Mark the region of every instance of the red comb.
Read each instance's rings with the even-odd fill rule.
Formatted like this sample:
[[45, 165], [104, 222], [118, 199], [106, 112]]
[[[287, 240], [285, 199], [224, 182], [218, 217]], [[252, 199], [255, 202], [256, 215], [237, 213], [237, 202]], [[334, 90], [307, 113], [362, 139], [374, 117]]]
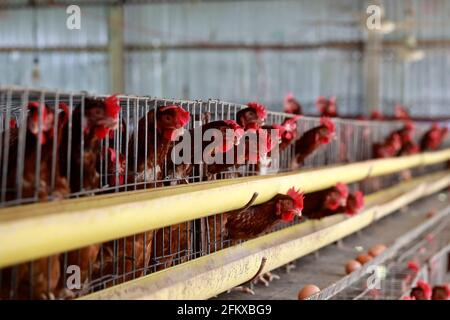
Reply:
[[177, 119], [180, 125], [184, 127], [186, 125], [187, 125], [190, 119], [190, 113], [182, 108], [181, 107], [177, 113], [176, 112]]
[[334, 133], [335, 131], [335, 124], [329, 119], [331, 118], [325, 117], [321, 117], [320, 121], [321, 125], [325, 126], [330, 132], [330, 133]]
[[248, 107], [254, 109], [257, 115], [260, 120], [264, 120], [266, 118], [267, 114], [266, 107], [263, 105], [257, 102], [251, 102], [247, 104]]
[[347, 185], [343, 183], [337, 183], [335, 186], [336, 189], [338, 190], [342, 197], [347, 198], [349, 194], [349, 190]]
[[417, 287], [418, 287], [423, 290], [425, 296], [427, 300], [431, 299], [432, 291], [432, 290], [429, 284], [423, 280], [419, 280], [417, 283]]
[[112, 95], [114, 96], [107, 97], [105, 100], [106, 109], [105, 112], [107, 116], [113, 118], [117, 118], [120, 111], [119, 99], [118, 99], [116, 95]]
[[11, 118], [9, 121], [9, 127], [12, 128], [16, 128], [17, 124], [17, 122], [15, 118]]
[[408, 269], [414, 271], [414, 272], [418, 272], [420, 269], [419, 265], [414, 261], [410, 260], [412, 261], [408, 261], [407, 266]]
[[301, 190], [300, 189], [296, 191], [294, 187], [292, 187], [287, 191], [287, 195], [291, 197], [294, 201], [296, 209], [301, 210], [299, 211], [303, 210], [304, 204], [304, 193], [299, 191]]

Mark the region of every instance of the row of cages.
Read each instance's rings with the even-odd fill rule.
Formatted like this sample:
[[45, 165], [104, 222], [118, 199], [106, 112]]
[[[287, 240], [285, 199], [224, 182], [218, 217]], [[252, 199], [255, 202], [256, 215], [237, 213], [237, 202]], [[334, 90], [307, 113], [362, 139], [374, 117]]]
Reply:
[[[165, 149], [160, 147], [162, 143], [150, 127], [158, 128], [160, 119], [150, 120], [151, 111], [164, 106], [176, 105], [187, 111], [190, 117], [184, 128], [188, 131], [222, 120], [236, 120], [236, 114], [246, 106], [214, 100], [205, 101], [183, 101], [132, 96], [117, 96], [120, 106], [116, 126], [101, 140], [86, 134], [87, 127], [94, 126], [96, 122], [107, 122], [101, 109], [96, 110], [91, 106], [105, 100], [106, 96], [89, 96], [85, 93], [61, 93], [49, 91], [17, 88], [0, 88], [0, 159], [1, 183], [0, 206], [8, 206], [35, 202], [60, 197], [66, 198], [120, 191], [126, 191], [210, 180], [292, 171], [292, 159], [297, 153], [295, 142], [281, 149], [277, 163], [268, 163], [266, 170], [262, 170], [261, 165], [245, 164], [216, 170], [214, 176], [206, 176], [207, 164], [201, 163], [180, 174], [178, 168], [170, 159], [170, 150], [176, 143], [172, 142]], [[349, 119], [334, 118], [335, 132], [334, 139], [304, 161], [302, 169], [374, 159], [373, 146], [384, 141], [389, 134], [403, 127], [402, 121], [364, 121]], [[320, 118], [302, 117], [296, 121], [296, 136], [300, 137], [307, 131], [320, 125]], [[294, 115], [268, 111], [264, 124], [268, 126], [282, 123]], [[418, 143], [430, 127], [430, 122], [416, 122], [413, 139]], [[40, 188], [37, 184], [44, 163], [48, 172], [48, 185]], [[35, 116], [34, 124], [30, 124], [30, 107], [32, 103], [45, 106]], [[155, 165], [141, 169], [141, 157], [148, 159]], [[28, 131], [34, 131], [41, 139], [27, 139]], [[25, 181], [33, 181], [35, 186], [23, 186]], [[84, 166], [83, 161], [93, 161], [93, 166]], [[448, 139], [442, 146], [448, 146]], [[28, 176], [34, 174], [35, 179]]]
[[[169, 120], [152, 116], [159, 108], [176, 105], [189, 113], [189, 120], [185, 126], [185, 133], [220, 120], [236, 120], [236, 114], [247, 106], [214, 100], [204, 101], [183, 101], [121, 95], [115, 96], [120, 107], [114, 129], [106, 133], [101, 130], [89, 133], [88, 127], [96, 121], [108, 126], [102, 112], [91, 107], [112, 98], [105, 96], [91, 96], [86, 93], [68, 93], [11, 87], [0, 88], [0, 132], [1, 206], [6, 207], [37, 202], [144, 189], [152, 189], [173, 185], [291, 171], [373, 159], [373, 145], [382, 141], [392, 132], [401, 128], [404, 124], [398, 121], [367, 121], [333, 118], [336, 129], [334, 138], [305, 160], [301, 169], [293, 168], [292, 161], [296, 154], [296, 144], [292, 143], [280, 152], [277, 165], [263, 172], [258, 165], [245, 163], [227, 168], [213, 176], [204, 174], [207, 164], [196, 165], [182, 175], [174, 175], [178, 168], [168, 157], [173, 142], [163, 148], [155, 132], [161, 123]], [[69, 299], [79, 297], [195, 259], [246, 241], [252, 237], [233, 238], [225, 229], [228, 215], [224, 213], [212, 213], [209, 217], [188, 221], [183, 223], [69, 251], [2, 269], [0, 273], [0, 299]], [[349, 185], [351, 191], [360, 190], [367, 194], [392, 186], [405, 179], [443, 170], [447, 164], [438, 164], [365, 180]], [[296, 121], [297, 138], [321, 124], [320, 118], [302, 117]], [[264, 125], [280, 124], [293, 115], [268, 111]], [[71, 266], [77, 266], [81, 272], [81, 284], [68, 290]], [[291, 222], [278, 222], [263, 233], [273, 232], [303, 222], [305, 218], [295, 217]], [[430, 123], [415, 123], [414, 139], [418, 142], [430, 127]], [[154, 164], [162, 164], [159, 168], [155, 165], [142, 175], [142, 168], [136, 165], [140, 157]], [[31, 103], [45, 107], [32, 114], [29, 107]], [[28, 139], [29, 131], [35, 132], [36, 140]], [[94, 141], [92, 134], [102, 137]], [[448, 147], [448, 139], [441, 147]], [[112, 163], [112, 157], [121, 160]]]

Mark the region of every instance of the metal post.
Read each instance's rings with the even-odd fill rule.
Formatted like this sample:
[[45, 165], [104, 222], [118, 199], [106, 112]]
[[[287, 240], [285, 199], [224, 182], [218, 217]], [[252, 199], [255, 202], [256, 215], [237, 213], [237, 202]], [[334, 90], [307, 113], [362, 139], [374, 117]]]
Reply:
[[381, 68], [382, 46], [382, 35], [378, 32], [368, 30], [368, 35], [365, 47], [364, 48], [364, 81], [365, 113], [369, 115], [372, 109], [381, 109], [380, 100], [380, 86]]
[[108, 52], [110, 75], [111, 82], [110, 83], [110, 91], [116, 93], [120, 93], [124, 92], [124, 20], [124, 10], [122, 5], [108, 7]]

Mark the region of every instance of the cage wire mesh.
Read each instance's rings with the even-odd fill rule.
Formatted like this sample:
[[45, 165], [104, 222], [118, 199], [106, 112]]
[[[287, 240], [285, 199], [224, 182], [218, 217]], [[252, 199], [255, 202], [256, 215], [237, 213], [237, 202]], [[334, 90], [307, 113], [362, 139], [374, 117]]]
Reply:
[[[213, 175], [204, 175], [209, 170], [204, 162], [194, 166], [182, 176], [174, 175], [178, 168], [171, 160], [168, 152], [158, 148], [161, 142], [154, 133], [159, 124], [157, 114], [160, 107], [174, 105], [179, 106], [189, 113], [190, 119], [184, 130], [191, 131], [216, 121], [235, 120], [237, 112], [246, 106], [217, 100], [197, 101], [173, 100], [142, 96], [118, 95], [120, 107], [116, 129], [94, 143], [85, 133], [85, 128], [91, 123], [86, 115], [92, 104], [103, 103], [108, 96], [92, 96], [84, 92], [64, 92], [16, 87], [0, 87], [0, 157], [1, 183], [0, 206], [6, 207], [38, 202], [126, 191], [157, 188], [172, 185], [292, 171], [292, 160], [296, 153], [295, 144], [288, 145], [274, 162], [261, 171], [262, 165], [247, 164], [231, 166]], [[186, 222], [78, 249], [7, 268], [0, 272], [1, 297], [7, 299], [52, 298], [71, 298], [102, 289], [212, 253], [235, 244], [228, 240], [224, 231], [224, 217], [222, 213], [212, 213], [209, 217]], [[392, 132], [403, 127], [404, 123], [396, 121], [381, 122], [334, 118], [336, 134], [333, 140], [306, 159], [302, 169], [315, 168], [367, 160], [373, 158], [373, 144], [382, 141]], [[370, 193], [393, 185], [405, 178], [403, 174], [392, 174], [351, 184], [350, 189]], [[68, 292], [61, 285], [67, 281], [67, 269], [72, 265], [80, 266], [83, 286], [81, 290]], [[302, 117], [297, 122], [297, 137], [320, 125], [320, 118]], [[279, 124], [292, 115], [268, 111], [265, 125]], [[409, 170], [408, 178], [444, 169], [444, 164]], [[417, 142], [429, 128], [431, 123], [417, 122], [415, 136]], [[162, 163], [161, 167], [139, 167], [138, 160], [141, 153], [154, 164]], [[297, 217], [293, 222], [275, 225], [270, 232], [301, 223]], [[39, 106], [37, 114], [31, 115], [29, 104]], [[36, 137], [43, 137], [35, 140], [27, 138], [30, 130], [35, 130]], [[87, 159], [91, 161], [90, 172], [84, 165]], [[35, 121], [35, 125], [30, 127], [30, 119]], [[174, 146], [172, 141], [168, 150]]]

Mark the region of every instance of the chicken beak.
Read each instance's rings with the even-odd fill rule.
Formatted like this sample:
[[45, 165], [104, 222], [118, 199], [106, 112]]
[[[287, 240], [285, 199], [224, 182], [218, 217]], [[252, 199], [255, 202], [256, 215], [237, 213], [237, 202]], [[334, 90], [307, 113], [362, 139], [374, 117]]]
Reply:
[[175, 131], [177, 136], [177, 138], [183, 135], [185, 131], [184, 127], [181, 127]]
[[39, 127], [38, 123], [34, 122], [33, 122], [29, 124], [29, 130], [35, 135], [37, 135], [39, 131]]

